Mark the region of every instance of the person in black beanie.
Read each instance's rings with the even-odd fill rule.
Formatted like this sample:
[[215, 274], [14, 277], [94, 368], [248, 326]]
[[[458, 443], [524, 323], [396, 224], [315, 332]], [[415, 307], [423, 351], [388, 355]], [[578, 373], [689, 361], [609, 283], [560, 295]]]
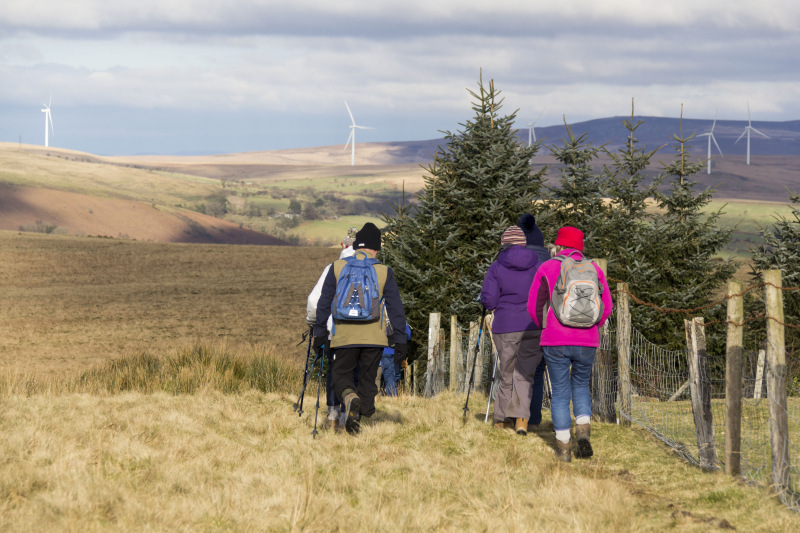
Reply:
[[[381, 232], [373, 223], [366, 223], [356, 234], [353, 246], [355, 253], [353, 257], [334, 262], [325, 279], [317, 306], [316, 321], [314, 325], [314, 351], [333, 349], [335, 363], [332, 368], [333, 385], [335, 393], [345, 406], [345, 428], [349, 434], [359, 434], [361, 417], [370, 417], [375, 411], [374, 399], [378, 392], [376, 380], [379, 363], [384, 348], [393, 344], [395, 352], [395, 361], [400, 364], [407, 356], [407, 343], [405, 314], [398, 287], [391, 268], [378, 262], [375, 257], [381, 246]], [[346, 264], [354, 260], [369, 260], [374, 268], [378, 283], [378, 301], [385, 303], [385, 315], [391, 328], [391, 334], [387, 332], [387, 322], [383, 317], [367, 321], [351, 321], [334, 318], [330, 341], [327, 321], [331, 313], [340, 275]], [[354, 384], [353, 373], [358, 365], [358, 386]]]
[[[522, 230], [525, 235], [526, 241], [526, 248], [533, 250], [537, 254], [540, 264], [552, 258], [549, 250], [545, 247], [544, 236], [541, 230], [537, 225], [533, 215], [527, 213], [522, 215], [519, 220], [518, 225]], [[538, 430], [542, 417], [541, 413], [544, 391], [544, 376], [546, 369], [546, 364], [543, 357], [535, 370], [533, 378], [532, 395], [530, 407], [529, 429], [534, 430]]]

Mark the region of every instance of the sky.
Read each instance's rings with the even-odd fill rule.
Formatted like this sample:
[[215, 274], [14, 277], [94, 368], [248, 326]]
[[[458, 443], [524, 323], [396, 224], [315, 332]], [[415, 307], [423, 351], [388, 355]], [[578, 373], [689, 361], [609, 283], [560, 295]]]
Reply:
[[0, 141], [44, 145], [45, 105], [50, 103], [53, 126], [49, 145], [105, 155], [229, 153], [345, 144], [351, 131], [346, 101], [359, 125], [375, 128], [356, 130], [356, 142], [408, 141], [441, 138], [444, 131], [458, 132], [473, 115], [470, 90], [476, 90], [481, 75], [502, 92], [504, 115], [516, 111], [520, 129], [532, 122], [543, 126], [630, 114], [633, 98], [637, 115], [671, 117], [684, 117], [747, 121], [748, 105], [754, 121], [800, 120], [800, 3], [793, 0], [577, 0], [543, 1], [405, 0], [281, 0], [4, 0], [0, 5]]

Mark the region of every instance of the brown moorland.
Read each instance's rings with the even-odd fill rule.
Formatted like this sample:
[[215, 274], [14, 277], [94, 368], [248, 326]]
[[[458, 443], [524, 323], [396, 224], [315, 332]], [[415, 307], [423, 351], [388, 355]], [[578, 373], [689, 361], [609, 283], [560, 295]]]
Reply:
[[200, 202], [210, 196], [224, 194], [218, 180], [112, 165], [87, 154], [60, 149], [19, 148], [10, 143], [0, 143], [0, 229], [15, 230], [29, 226], [50, 226], [68, 234], [119, 237], [140, 240], [162, 242], [280, 245], [288, 243], [274, 237], [242, 227], [235, 223], [210, 216], [185, 208], [187, 203]]
[[104, 361], [150, 350], [166, 351], [197, 343], [243, 345], [268, 343], [279, 350], [293, 350], [304, 330], [305, 299], [325, 265], [338, 257], [335, 249], [274, 246], [243, 246], [170, 244], [0, 231], [0, 322], [4, 331], [0, 339], [0, 368], [1, 372], [50, 377], [82, 371]]

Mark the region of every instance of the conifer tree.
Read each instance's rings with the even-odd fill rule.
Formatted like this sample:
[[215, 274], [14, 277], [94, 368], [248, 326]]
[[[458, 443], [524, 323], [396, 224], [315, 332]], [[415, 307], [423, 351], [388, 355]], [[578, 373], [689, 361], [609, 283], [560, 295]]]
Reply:
[[472, 91], [474, 117], [462, 125], [463, 130], [455, 133], [445, 132], [446, 148], [439, 147], [432, 164], [426, 168], [425, 186], [413, 204], [398, 206], [393, 214], [385, 216], [381, 260], [393, 268], [400, 288], [409, 321], [417, 331], [425, 331], [429, 312], [457, 315], [462, 322], [479, 319], [482, 307], [476, 303], [487, 268], [496, 258], [504, 228], [516, 223], [520, 215], [528, 210], [540, 191], [544, 169], [535, 173], [529, 164], [539, 147], [521, 144], [514, 128], [515, 113], [500, 115], [503, 100], [491, 80], [487, 89], [480, 79], [477, 92]]
[[[761, 232], [764, 243], [753, 249], [752, 277], [755, 282], [763, 282], [762, 274], [765, 270], [776, 269], [782, 270], [782, 287], [800, 287], [800, 194], [792, 194], [790, 198], [792, 203], [792, 215], [788, 218], [776, 214], [776, 222], [772, 227], [766, 228]], [[787, 362], [790, 379], [800, 377], [800, 328], [785, 328], [785, 335]], [[783, 291], [784, 322], [793, 325], [800, 324], [800, 291]], [[764, 300], [760, 299], [749, 302], [750, 314], [762, 314], [764, 307]], [[764, 324], [753, 323], [749, 333], [754, 334], [760, 339], [764, 339]], [[794, 390], [795, 394], [799, 392], [795, 384]]]
[[587, 133], [576, 138], [572, 130], [565, 122], [567, 137], [562, 146], [551, 146], [550, 150], [557, 160], [563, 165], [557, 186], [547, 186], [546, 196], [542, 203], [543, 210], [537, 218], [538, 224], [544, 233], [546, 242], [554, 242], [559, 227], [570, 226], [577, 228], [584, 232], [584, 253], [589, 257], [605, 257], [601, 251], [601, 227], [605, 222], [608, 212], [601, 190], [601, 180], [592, 167], [592, 161], [596, 159], [603, 147], [594, 147], [587, 139]]
[[632, 102], [632, 111], [630, 119], [623, 120], [623, 125], [628, 133], [625, 145], [615, 153], [606, 152], [611, 159], [611, 165], [603, 168], [602, 190], [608, 201], [608, 218], [602, 222], [601, 248], [608, 261], [609, 276], [638, 286], [641, 278], [649, 279], [652, 275], [652, 266], [640, 252], [651, 245], [649, 227], [652, 222], [652, 212], [648, 210], [648, 206], [653, 200], [660, 182], [658, 178], [651, 180], [648, 184], [647, 168], [652, 158], [660, 148], [648, 151], [643, 147], [638, 147], [639, 140], [635, 136], [635, 132], [644, 123], [643, 119], [636, 121]]
[[[719, 220], [722, 210], [706, 214], [705, 209], [712, 198], [713, 189], [695, 192], [696, 183], [689, 178], [704, 169], [704, 162], [690, 163], [687, 143], [693, 136], [683, 137], [682, 125], [680, 135], [673, 136], [677, 158], [664, 166], [658, 181], [670, 182], [668, 192], [655, 191], [655, 200], [658, 209], [647, 232], [641, 233], [651, 244], [641, 251], [653, 268], [649, 287], [639, 280], [630, 288], [643, 300], [654, 303], [663, 308], [692, 309], [707, 305], [736, 270], [736, 264], [731, 260], [716, 261], [711, 258], [729, 241], [731, 229], [720, 227]], [[678, 348], [683, 346], [682, 336], [674, 333], [683, 331], [683, 320], [687, 315], [678, 313], [662, 313], [640, 305], [639, 320], [640, 327], [647, 332], [653, 342]], [[710, 344], [718, 333], [709, 332]], [[724, 305], [715, 311], [724, 316]]]

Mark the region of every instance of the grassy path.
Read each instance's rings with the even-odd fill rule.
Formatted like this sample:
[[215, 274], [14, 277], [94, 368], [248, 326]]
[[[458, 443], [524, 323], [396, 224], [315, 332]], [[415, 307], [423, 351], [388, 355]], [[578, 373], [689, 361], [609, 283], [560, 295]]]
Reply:
[[107, 396], [82, 394], [9, 396], [0, 399], [0, 458], [0, 530], [27, 531], [253, 530], [366, 531], [393, 529], [404, 531], [458, 530], [679, 531], [796, 531], [800, 518], [761, 491], [720, 474], [709, 474], [685, 464], [645, 432], [608, 425], [594, 425], [594, 459], [558, 464], [552, 452], [553, 435], [547, 431], [522, 438], [509, 431], [495, 431], [478, 419], [486, 400], [477, 395], [471, 408], [473, 417], [464, 424], [460, 415], [463, 398], [446, 394], [431, 400], [407, 397], [379, 399], [379, 412], [358, 438], [326, 430], [312, 440], [313, 407], [309, 401], [302, 419], [292, 413], [292, 396], [254, 392], [232, 395], [211, 392], [189, 395], [127, 393]]

